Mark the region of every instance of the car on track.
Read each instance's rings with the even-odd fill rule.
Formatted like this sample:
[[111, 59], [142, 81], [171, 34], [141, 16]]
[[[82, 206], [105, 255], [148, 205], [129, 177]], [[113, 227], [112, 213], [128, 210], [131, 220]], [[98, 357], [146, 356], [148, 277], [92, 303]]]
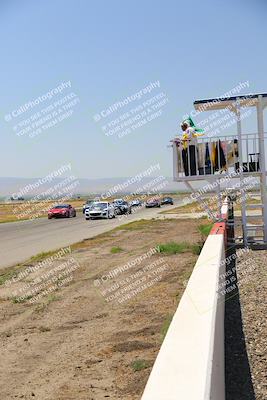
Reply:
[[113, 203], [120, 204], [124, 201], [124, 200], [120, 198], [121, 199], [115, 199], [114, 198]]
[[85, 204], [83, 206], [83, 214], [84, 214], [86, 209], [90, 208], [94, 202], [94, 200], [87, 200]]
[[115, 218], [115, 208], [113, 204], [113, 203], [102, 201], [104, 202], [94, 202], [90, 208], [86, 209], [85, 212], [85, 218], [86, 220], [98, 218], [104, 218], [108, 219]]
[[121, 214], [120, 210], [120, 206], [123, 202], [125, 200], [121, 199], [115, 199], [114, 198], [113, 203], [115, 210], [115, 214], [117, 215]]
[[161, 204], [159, 199], [157, 198], [150, 198], [152, 199], [148, 199], [145, 204], [145, 207], [148, 208], [161, 207]]
[[48, 213], [48, 219], [57, 218], [64, 218], [76, 217], [76, 211], [74, 207], [73, 207], [69, 204], [64, 204], [60, 205], [57, 205], [49, 210]]
[[127, 202], [123, 200], [117, 201], [115, 199], [113, 203], [115, 208], [115, 213], [118, 215], [127, 214], [131, 214], [132, 212], [131, 205]]
[[170, 197], [163, 197], [161, 200], [161, 205], [166, 205], [168, 204], [173, 205], [174, 203], [173, 204], [173, 199]]
[[141, 200], [137, 199], [135, 199], [130, 202], [131, 207], [141, 207], [142, 203]]

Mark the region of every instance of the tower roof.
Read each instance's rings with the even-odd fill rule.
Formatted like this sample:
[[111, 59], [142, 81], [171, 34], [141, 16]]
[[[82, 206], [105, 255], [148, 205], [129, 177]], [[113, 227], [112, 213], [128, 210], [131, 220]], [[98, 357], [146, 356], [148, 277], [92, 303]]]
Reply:
[[258, 93], [256, 94], [251, 94], [243, 95], [228, 97], [222, 97], [206, 99], [196, 100], [194, 104], [195, 109], [199, 111], [206, 111], [222, 109], [232, 107], [233, 107], [238, 99], [241, 107], [249, 107], [256, 106], [258, 102], [258, 96], [262, 96], [265, 104], [267, 105], [267, 93]]

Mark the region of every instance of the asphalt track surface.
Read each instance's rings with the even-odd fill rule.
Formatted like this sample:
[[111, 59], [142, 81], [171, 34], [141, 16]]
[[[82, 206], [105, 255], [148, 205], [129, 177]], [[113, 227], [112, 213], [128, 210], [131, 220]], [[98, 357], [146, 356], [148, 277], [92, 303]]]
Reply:
[[0, 224], [0, 268], [11, 266], [27, 260], [31, 257], [40, 253], [55, 250], [108, 231], [123, 224], [136, 220], [144, 218], [146, 219], [153, 218], [160, 212], [177, 206], [180, 203], [176, 202], [174, 206], [163, 206], [160, 208], [155, 208], [147, 209], [143, 207], [130, 215], [118, 216], [114, 219], [102, 219], [86, 221], [83, 214], [79, 212], [76, 218], [70, 218], [52, 219], [42, 218], [31, 221], [23, 221]]

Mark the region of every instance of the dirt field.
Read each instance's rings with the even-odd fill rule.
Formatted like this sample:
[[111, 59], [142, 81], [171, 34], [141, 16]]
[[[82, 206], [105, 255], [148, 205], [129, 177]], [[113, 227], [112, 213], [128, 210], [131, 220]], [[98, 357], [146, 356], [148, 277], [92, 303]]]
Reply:
[[[109, 233], [73, 246], [72, 253], [41, 267], [37, 260], [16, 270], [9, 269], [0, 278], [1, 354], [0, 377], [1, 381], [0, 398], [4, 400], [15, 399], [64, 400], [100, 400], [108, 398], [114, 400], [135, 400], [140, 399], [152, 366], [179, 300], [184, 290], [184, 283], [189, 277], [197, 258], [193, 245], [202, 240], [198, 229], [199, 221], [187, 220], [180, 222], [173, 220], [152, 220], [135, 222], [116, 229]], [[48, 279], [48, 275], [70, 259], [74, 259], [76, 268], [71, 273], [73, 280], [60, 287], [66, 276], [56, 274], [56, 290], [38, 299], [25, 290], [26, 283], [33, 289]], [[158, 253], [154, 247], [171, 241], [182, 243], [179, 254]], [[36, 271], [26, 274], [30, 266], [38, 266]], [[34, 293], [41, 296], [45, 292], [40, 289]], [[20, 279], [19, 271], [24, 271], [23, 279]], [[14, 282], [8, 281], [13, 278]]]

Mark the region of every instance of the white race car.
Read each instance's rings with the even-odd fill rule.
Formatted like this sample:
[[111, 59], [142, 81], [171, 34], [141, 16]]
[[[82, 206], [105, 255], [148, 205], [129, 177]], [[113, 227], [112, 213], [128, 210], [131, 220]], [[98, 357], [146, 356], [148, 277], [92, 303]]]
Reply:
[[87, 220], [97, 218], [106, 218], [108, 219], [115, 218], [115, 208], [113, 204], [108, 202], [94, 202], [91, 206], [91, 207], [85, 210], [85, 219]]

